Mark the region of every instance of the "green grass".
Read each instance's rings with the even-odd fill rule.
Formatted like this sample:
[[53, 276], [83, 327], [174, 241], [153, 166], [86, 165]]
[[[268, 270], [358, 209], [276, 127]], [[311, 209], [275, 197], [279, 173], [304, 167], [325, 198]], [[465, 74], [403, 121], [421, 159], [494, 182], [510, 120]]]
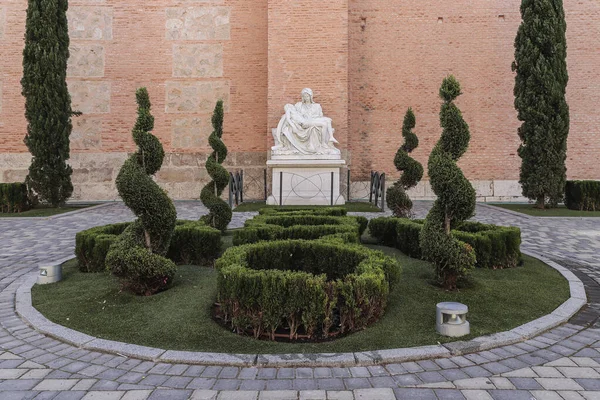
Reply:
[[[375, 206], [371, 203], [365, 202], [349, 202], [342, 206], [333, 206], [335, 207], [346, 208], [348, 212], [383, 212], [380, 208]], [[272, 205], [266, 205], [264, 201], [259, 202], [251, 202], [243, 203], [233, 209], [234, 212], [241, 212], [258, 211], [264, 208], [277, 208], [280, 206]], [[329, 206], [284, 206], [284, 208], [289, 209], [297, 209], [315, 208], [331, 207]]]
[[64, 213], [94, 206], [95, 204], [85, 204], [83, 205], [71, 205], [59, 208], [52, 208], [51, 206], [47, 206], [43, 205], [20, 213], [0, 213], [0, 218], [15, 217], [47, 217]]
[[262, 341], [236, 335], [221, 327], [211, 319], [210, 308], [216, 297], [216, 272], [212, 268], [192, 266], [180, 266], [172, 288], [151, 297], [137, 297], [120, 291], [114, 278], [106, 274], [85, 274], [78, 271], [76, 261], [70, 261], [63, 266], [63, 282], [41, 286], [37, 285], [32, 289], [33, 305], [50, 320], [73, 329], [102, 338], [167, 349], [238, 353], [285, 353], [346, 352], [427, 345], [454, 340], [438, 335], [435, 330], [435, 304], [442, 301], [458, 301], [468, 305], [472, 334], [460, 340], [510, 329], [551, 312], [569, 297], [569, 286], [559, 273], [537, 260], [525, 256], [525, 266], [503, 270], [475, 270], [467, 286], [454, 293], [444, 291], [430, 283], [433, 279], [433, 268], [429, 263], [409, 258], [395, 249], [369, 245], [399, 259], [403, 267], [401, 282], [391, 294], [387, 310], [383, 318], [367, 329], [330, 342], [297, 344]]
[[559, 205], [559, 208], [543, 209], [534, 208], [534, 204], [505, 203], [488, 203], [491, 205], [509, 210], [526, 214], [531, 216], [546, 217], [600, 217], [600, 211], [586, 211], [572, 210], [567, 208], [563, 205]]

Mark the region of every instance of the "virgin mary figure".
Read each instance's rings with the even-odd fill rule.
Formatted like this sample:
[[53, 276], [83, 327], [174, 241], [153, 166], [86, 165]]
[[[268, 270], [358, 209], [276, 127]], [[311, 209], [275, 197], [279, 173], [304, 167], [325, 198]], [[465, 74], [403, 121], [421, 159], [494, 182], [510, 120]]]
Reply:
[[331, 118], [323, 116], [322, 107], [313, 101], [313, 93], [311, 89], [306, 88], [301, 91], [302, 101], [294, 105], [288, 104], [284, 106], [285, 113], [280, 120], [277, 128], [274, 132], [275, 144], [272, 150], [276, 152], [298, 154], [340, 154], [339, 149], [335, 148], [334, 144], [339, 142], [333, 137], [334, 131]]

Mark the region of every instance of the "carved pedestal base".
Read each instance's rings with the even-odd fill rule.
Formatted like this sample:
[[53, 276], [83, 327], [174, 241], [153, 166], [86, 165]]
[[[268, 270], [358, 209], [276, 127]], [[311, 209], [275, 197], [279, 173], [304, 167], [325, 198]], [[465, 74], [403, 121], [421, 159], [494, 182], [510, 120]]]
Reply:
[[345, 164], [345, 160], [279, 160], [267, 160], [267, 166], [272, 169], [272, 192], [267, 201], [268, 205], [345, 205], [345, 199], [340, 193], [340, 177], [341, 169]]

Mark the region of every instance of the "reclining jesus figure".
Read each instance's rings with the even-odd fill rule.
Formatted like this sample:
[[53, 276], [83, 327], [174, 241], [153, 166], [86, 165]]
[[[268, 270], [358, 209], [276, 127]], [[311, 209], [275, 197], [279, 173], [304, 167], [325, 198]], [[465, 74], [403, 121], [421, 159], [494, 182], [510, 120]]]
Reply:
[[333, 136], [332, 120], [328, 117], [324, 117], [321, 106], [313, 101], [313, 94], [311, 89], [307, 88], [302, 90], [302, 102], [299, 102], [294, 105], [288, 104], [284, 106], [285, 113], [282, 117], [274, 134], [275, 142], [276, 146], [272, 150], [292, 151], [293, 153], [310, 154], [340, 154], [339, 149], [335, 148], [334, 143], [339, 143]]

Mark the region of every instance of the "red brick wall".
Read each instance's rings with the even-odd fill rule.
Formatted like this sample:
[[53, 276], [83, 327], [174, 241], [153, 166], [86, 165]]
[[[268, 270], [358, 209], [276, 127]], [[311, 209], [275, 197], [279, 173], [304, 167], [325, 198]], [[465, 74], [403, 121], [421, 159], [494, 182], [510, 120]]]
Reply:
[[[513, 105], [514, 77], [510, 67], [514, 56], [513, 41], [520, 23], [519, 0], [468, 2], [459, 2], [391, 0], [350, 0], [350, 113], [349, 136], [353, 170], [366, 171], [370, 169], [394, 171], [393, 156], [402, 141], [401, 126], [404, 113], [410, 105], [415, 112], [417, 121], [416, 132], [422, 142], [413, 154], [425, 166], [428, 155], [440, 134], [438, 89], [446, 74], [454, 74], [461, 83], [464, 94], [457, 101], [471, 130], [470, 148], [459, 163], [470, 180], [494, 179], [518, 180], [520, 161], [516, 151], [520, 142], [516, 132], [519, 125]], [[571, 112], [571, 126], [568, 144], [568, 178], [573, 179], [600, 179], [600, 163], [594, 162], [600, 152], [600, 114], [593, 109], [600, 100], [600, 78], [594, 66], [600, 65], [600, 3], [593, 0], [585, 0], [578, 2], [565, 2], [567, 21], [569, 84], [567, 94]]]
[[[413, 155], [424, 164], [440, 133], [438, 88], [443, 78], [451, 72], [460, 80], [464, 93], [457, 102], [472, 130], [471, 146], [459, 164], [471, 180], [517, 180], [520, 160], [515, 153], [519, 143], [516, 131], [519, 125], [513, 105], [513, 42], [520, 19], [518, 0], [467, 2], [388, 0], [268, 0], [183, 2], [179, 0], [106, 0], [102, 1], [72, 0], [69, 7], [103, 7], [112, 9], [112, 34], [99, 40], [72, 37], [72, 44], [101, 44], [104, 48], [104, 68], [101, 76], [70, 78], [70, 82], [84, 81], [110, 83], [109, 109], [90, 116], [101, 122], [101, 140], [96, 148], [72, 149], [73, 156], [121, 153], [134, 150], [130, 132], [135, 119], [135, 88], [148, 86], [156, 119], [155, 133], [162, 141], [167, 152], [201, 154], [210, 151], [206, 143], [192, 148], [174, 148], [171, 141], [175, 119], [193, 115], [169, 112], [166, 98], [167, 82], [226, 82], [230, 87], [224, 139], [233, 156], [230, 165], [264, 165], [264, 155], [272, 144], [271, 134], [283, 112], [283, 104], [300, 101], [300, 89], [311, 86], [326, 115], [333, 119], [336, 136], [357, 180], [365, 178], [370, 169], [394, 172], [392, 157], [402, 141], [400, 129], [405, 110], [412, 105], [417, 117], [416, 132], [422, 143]], [[571, 112], [571, 129], [568, 144], [568, 176], [572, 179], [600, 179], [600, 112], [600, 76], [597, 71], [600, 59], [600, 3], [594, 0], [566, 2], [569, 80], [567, 94]], [[26, 0], [0, 0], [0, 156], [28, 152], [22, 141], [26, 129], [20, 83]], [[228, 39], [168, 40], [165, 10], [170, 7], [228, 7], [231, 27]], [[210, 78], [178, 77], [173, 75], [173, 45], [195, 43], [219, 44], [223, 47], [222, 75]], [[9, 166], [1, 165], [3, 181], [22, 179], [23, 171], [8, 171]], [[102, 178], [109, 192], [116, 166], [109, 166]], [[96, 167], [88, 162], [80, 171], [79, 181], [95, 184], [83, 175]], [[165, 177], [177, 175], [178, 171], [165, 171]]]
[[[230, 83], [230, 105], [225, 117], [224, 136], [230, 151], [266, 152], [265, 132], [267, 113], [267, 0], [239, 1], [232, 0], [186, 3], [175, 0], [160, 0], [149, 2], [145, 0], [109, 0], [97, 2], [71, 0], [70, 8], [81, 6], [112, 8], [112, 38], [105, 40], [88, 40], [71, 37], [71, 44], [99, 43], [105, 47], [104, 76], [96, 78], [69, 78], [70, 82], [79, 80], [111, 82], [110, 112], [96, 115], [103, 120], [101, 152], [120, 152], [134, 150], [130, 132], [136, 117], [135, 91], [137, 87], [147, 86], [150, 93], [156, 123], [154, 132], [161, 140], [167, 152], [171, 151], [171, 121], [180, 114], [165, 113], [165, 81], [191, 81], [173, 76], [173, 45], [180, 43], [221, 43], [223, 47], [223, 77], [195, 80], [226, 81]], [[21, 95], [22, 53], [27, 1], [23, 0], [0, 0], [0, 7], [6, 10], [4, 34], [0, 39], [0, 70], [3, 90], [0, 129], [0, 152], [27, 152], [23, 142], [26, 126], [23, 110], [24, 101]], [[203, 7], [221, 6], [230, 8], [230, 40], [168, 40], [165, 36], [165, 8], [170, 7]], [[178, 152], [209, 151], [207, 144], [201, 148], [177, 149]], [[99, 149], [73, 150], [72, 151], [74, 152], [95, 152]]]
[[314, 101], [321, 104], [325, 115], [332, 118], [336, 138], [343, 149], [347, 147], [348, 120], [348, 0], [293, 0], [269, 0], [268, 13], [269, 30], [268, 35], [268, 126], [269, 146], [272, 146], [271, 128], [275, 128], [284, 112], [283, 108], [286, 103], [294, 104], [301, 101], [300, 91], [306, 87], [312, 88], [314, 95]]

